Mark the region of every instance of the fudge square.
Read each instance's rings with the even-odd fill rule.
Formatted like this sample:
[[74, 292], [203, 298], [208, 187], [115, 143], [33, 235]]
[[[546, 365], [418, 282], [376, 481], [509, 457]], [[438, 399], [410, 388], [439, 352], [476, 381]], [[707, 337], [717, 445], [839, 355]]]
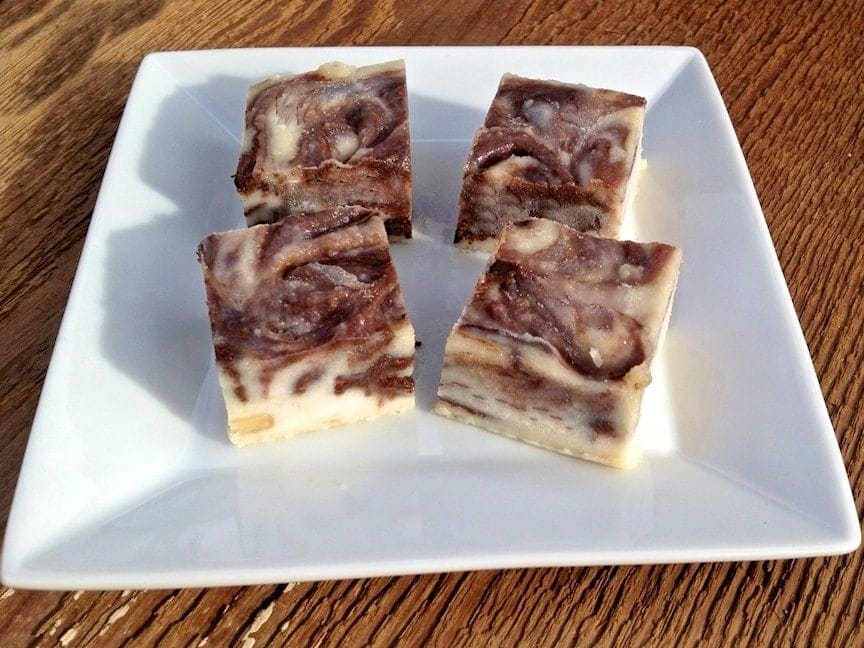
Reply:
[[634, 193], [634, 167], [638, 165], [646, 100], [641, 97], [610, 90], [526, 78], [505, 74], [482, 127], [475, 136], [464, 172], [455, 242], [462, 247], [487, 251], [494, 245], [494, 240], [506, 223], [531, 217], [544, 217], [561, 222], [580, 231], [591, 231], [603, 236], [616, 237], [628, 202]]
[[312, 430], [363, 420], [414, 407], [414, 335], [391, 258], [383, 219], [378, 212], [356, 207], [331, 210], [292, 220], [210, 235], [200, 243], [198, 254], [203, 270], [219, 380], [228, 414], [228, 436], [237, 445], [273, 440]]
[[315, 71], [285, 78], [273, 77], [252, 86], [248, 95], [242, 151], [234, 178], [249, 226], [345, 205], [355, 205], [379, 209], [384, 213], [387, 232], [395, 237], [411, 238], [411, 173], [405, 64], [401, 60], [364, 67], [355, 67], [336, 62], [323, 65]]
[[641, 448], [634, 434], [643, 390], [651, 381], [649, 368], [666, 326], [681, 259], [680, 249], [661, 243], [636, 243], [587, 235], [545, 218], [510, 224], [502, 232], [494, 253], [469, 302], [448, 338], [435, 412], [445, 416], [559, 452], [622, 468], [633, 466], [641, 455]]

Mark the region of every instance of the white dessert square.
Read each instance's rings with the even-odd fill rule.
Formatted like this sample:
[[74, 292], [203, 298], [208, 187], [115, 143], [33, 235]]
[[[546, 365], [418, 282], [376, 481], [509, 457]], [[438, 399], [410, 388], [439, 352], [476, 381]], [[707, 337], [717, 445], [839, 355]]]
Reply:
[[671, 305], [681, 259], [680, 249], [661, 243], [640, 243], [607, 239], [580, 233], [552, 220], [534, 219], [508, 225], [500, 236], [493, 255], [470, 300], [448, 338], [435, 411], [439, 414], [563, 453], [619, 467], [632, 467], [642, 454], [635, 432], [643, 390], [651, 382], [650, 366], [658, 346]]
[[380, 213], [361, 208], [343, 208], [247, 229], [214, 234], [203, 239], [198, 251], [203, 269], [219, 379], [227, 409], [229, 438], [238, 445], [289, 437], [299, 433], [367, 419], [412, 408], [414, 404], [414, 335], [391, 258], [383, 221]]
[[389, 235], [399, 238], [410, 238], [412, 233], [411, 210], [412, 171], [409, 136], [405, 63], [401, 60], [359, 67], [333, 62], [306, 73], [288, 77], [274, 76], [252, 86], [248, 96], [242, 150], [234, 179], [249, 226], [345, 205], [364, 206], [382, 211]]
[[534, 217], [553, 219], [578, 230], [610, 237], [618, 236], [623, 216], [633, 195], [639, 164], [646, 99], [619, 91], [504, 74], [483, 125], [476, 133], [464, 172], [455, 242], [465, 248], [489, 251], [494, 246], [496, 237], [508, 223]]

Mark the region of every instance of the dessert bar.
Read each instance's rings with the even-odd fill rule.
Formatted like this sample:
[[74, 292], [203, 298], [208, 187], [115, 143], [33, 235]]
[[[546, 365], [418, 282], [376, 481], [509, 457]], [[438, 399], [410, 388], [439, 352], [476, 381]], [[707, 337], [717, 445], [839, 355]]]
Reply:
[[248, 97], [242, 151], [234, 179], [249, 225], [269, 222], [344, 205], [357, 205], [381, 210], [385, 215], [385, 225], [390, 236], [411, 237], [411, 165], [405, 68], [403, 60], [362, 67], [355, 67], [336, 62], [323, 65], [315, 71], [289, 77], [272, 77], [251, 87]]
[[495, 237], [507, 223], [531, 217], [549, 218], [579, 230], [611, 237], [617, 236], [626, 204], [633, 194], [634, 170], [638, 163], [646, 99], [621, 92], [526, 78], [504, 74], [483, 126], [476, 134], [464, 172], [455, 242], [463, 247], [488, 251], [494, 244]]
[[201, 242], [198, 253], [203, 269], [219, 380], [228, 414], [228, 435], [238, 446], [292, 436], [298, 433], [362, 420], [409, 409], [414, 406], [414, 335], [391, 258], [382, 215], [369, 209], [354, 207], [326, 211], [276, 223], [210, 235]]
[[435, 412], [445, 416], [563, 453], [619, 467], [634, 466], [641, 453], [635, 430], [643, 390], [651, 382], [650, 367], [660, 342], [671, 305], [681, 257], [680, 249], [664, 244], [621, 241], [584, 234], [548, 219], [534, 219], [507, 225], [470, 300], [448, 338]]

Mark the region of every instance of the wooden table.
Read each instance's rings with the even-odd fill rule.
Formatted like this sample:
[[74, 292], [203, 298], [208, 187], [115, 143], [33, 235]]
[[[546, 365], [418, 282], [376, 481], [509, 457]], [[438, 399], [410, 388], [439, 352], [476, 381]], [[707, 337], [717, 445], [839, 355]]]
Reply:
[[[4, 525], [39, 392], [111, 144], [137, 66], [147, 51], [252, 46], [387, 44], [689, 44], [701, 47], [713, 68], [745, 152], [816, 367], [851, 478], [860, 517], [863, 504], [864, 353], [864, 4], [859, 1], [769, 3], [743, 1], [568, 2], [460, 1], [303, 2], [142, 0], [132, 3], [33, 0], [0, 4], [0, 47], [2, 67], [0, 141], [0, 327], [5, 342], [0, 347], [0, 513]], [[203, 645], [282, 643], [342, 645], [403, 643], [444, 645], [557, 644], [677, 645], [864, 645], [864, 588], [856, 587], [862, 564], [862, 551], [832, 559], [641, 567], [519, 570], [239, 588], [136, 592], [0, 592], [0, 645]]]

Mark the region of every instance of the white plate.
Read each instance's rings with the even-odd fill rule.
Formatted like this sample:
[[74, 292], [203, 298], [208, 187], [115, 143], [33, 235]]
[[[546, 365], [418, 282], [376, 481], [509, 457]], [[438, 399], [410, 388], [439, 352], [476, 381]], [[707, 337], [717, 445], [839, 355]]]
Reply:
[[[861, 540], [857, 517], [843, 464], [802, 334], [735, 134], [705, 60], [690, 48], [443, 48], [266, 49], [152, 54], [142, 63], [117, 135], [35, 419], [6, 534], [1, 577], [7, 585], [38, 589], [203, 586], [522, 566], [699, 561], [821, 555], [852, 551]], [[567, 458], [439, 418], [430, 413], [445, 340], [479, 273], [481, 262], [450, 247], [462, 164], [504, 71], [626, 90], [648, 97], [644, 150], [649, 163], [630, 224], [632, 237], [680, 244], [685, 258], [668, 338], [645, 399], [642, 422], [654, 442], [641, 468], [626, 473]], [[309, 435], [275, 445], [238, 450], [226, 443], [195, 245], [210, 232], [241, 226], [241, 210], [232, 186], [247, 85], [271, 73], [303, 71], [335, 58], [362, 64], [400, 57], [407, 61], [415, 177], [415, 240], [395, 247], [395, 258], [418, 337], [418, 409], [409, 415]]]

